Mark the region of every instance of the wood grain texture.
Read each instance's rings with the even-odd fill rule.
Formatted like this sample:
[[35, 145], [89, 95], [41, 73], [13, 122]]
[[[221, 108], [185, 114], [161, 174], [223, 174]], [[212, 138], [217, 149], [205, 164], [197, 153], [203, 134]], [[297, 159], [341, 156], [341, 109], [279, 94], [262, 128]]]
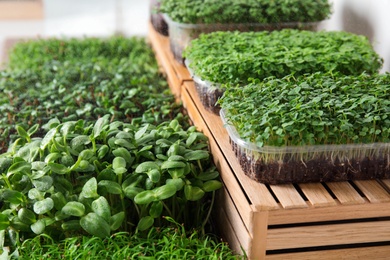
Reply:
[[273, 250], [291, 248], [299, 248], [325, 246], [338, 245], [342, 245], [360, 243], [379, 242], [390, 241], [390, 221], [378, 221], [374, 222], [366, 222], [328, 225], [308, 226], [303, 226], [287, 228], [277, 228], [268, 230], [267, 239], [267, 250]]
[[357, 248], [337, 249], [325, 250], [321, 250], [310, 252], [291, 253], [267, 255], [265, 258], [267, 260], [321, 260], [374, 260], [382, 260], [389, 259], [390, 245], [384, 246], [374, 246]]
[[336, 206], [337, 204], [336, 202], [329, 193], [324, 186], [320, 183], [302, 183], [304, 184], [299, 184], [299, 186], [311, 204], [315, 207], [319, 207]]
[[342, 205], [346, 205], [361, 204], [366, 202], [362, 196], [357, 192], [349, 182], [334, 182], [330, 183], [326, 183], [326, 184]]

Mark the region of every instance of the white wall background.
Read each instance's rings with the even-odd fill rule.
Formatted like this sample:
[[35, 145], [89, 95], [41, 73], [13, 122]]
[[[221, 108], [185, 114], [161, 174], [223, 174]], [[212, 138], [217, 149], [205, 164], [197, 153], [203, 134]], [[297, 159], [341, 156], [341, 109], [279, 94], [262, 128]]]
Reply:
[[381, 72], [390, 72], [390, 0], [331, 0], [333, 4], [333, 14], [330, 19], [321, 23], [320, 29], [331, 30], [343, 30], [367, 36], [376, 51], [384, 60], [384, 64]]

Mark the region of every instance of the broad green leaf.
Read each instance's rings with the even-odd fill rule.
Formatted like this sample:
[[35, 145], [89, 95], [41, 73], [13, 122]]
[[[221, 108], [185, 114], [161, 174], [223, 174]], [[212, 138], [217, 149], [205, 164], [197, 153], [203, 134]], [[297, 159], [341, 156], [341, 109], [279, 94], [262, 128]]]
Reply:
[[109, 146], [104, 144], [105, 145], [103, 145], [98, 149], [97, 156], [99, 160], [103, 159], [108, 153], [110, 149]]
[[26, 199], [24, 195], [21, 192], [13, 190], [12, 190], [7, 189], [3, 191], [1, 195], [3, 200], [7, 202], [9, 202], [13, 204], [19, 204], [23, 203]]
[[15, 173], [20, 173], [18, 172], [29, 175], [31, 172], [31, 164], [23, 160], [24, 161], [19, 161], [12, 164], [9, 168], [7, 172], [7, 177], [8, 177]]
[[67, 202], [65, 198], [65, 197], [62, 192], [57, 192], [53, 194], [52, 193], [51, 197], [54, 203], [54, 207], [58, 210], [60, 210], [64, 207]]
[[191, 151], [185, 154], [184, 157], [188, 160], [193, 161], [197, 160], [208, 159], [209, 157], [209, 152], [203, 150], [199, 150], [197, 151]]
[[100, 136], [100, 135], [105, 128], [108, 124], [109, 123], [108, 116], [109, 115], [107, 115], [98, 119], [93, 128], [93, 138], [95, 139]]
[[44, 137], [41, 142], [40, 146], [41, 150], [44, 150], [49, 143], [50, 143], [57, 133], [57, 128], [53, 128], [49, 130]]
[[26, 208], [22, 208], [18, 210], [18, 217], [20, 220], [22, 222], [28, 225], [30, 225], [36, 222], [36, 216], [34, 212]]
[[126, 160], [124, 158], [120, 157], [115, 157], [113, 160], [113, 168], [115, 173], [118, 174], [122, 174], [126, 172], [127, 172], [126, 165]]
[[147, 123], [146, 125], [139, 129], [135, 134], [135, 139], [138, 140], [145, 134], [149, 127], [149, 126]]
[[159, 165], [155, 162], [150, 161], [146, 161], [138, 165], [136, 169], [135, 170], [136, 173], [144, 173], [154, 169], [158, 169], [157, 170], [160, 168]]
[[203, 181], [206, 181], [215, 179], [219, 177], [219, 172], [217, 171], [211, 171], [209, 172], [201, 172], [196, 178]]
[[53, 172], [59, 174], [68, 174], [66, 173], [70, 172], [70, 168], [67, 167], [61, 164], [50, 162], [49, 161], [48, 166], [51, 170]]
[[32, 136], [39, 128], [39, 124], [35, 124], [27, 130], [27, 134], [30, 136]]
[[60, 129], [61, 132], [64, 137], [68, 137], [67, 136], [69, 133], [74, 127], [76, 122], [72, 121], [68, 121], [68, 122], [63, 123]]
[[98, 183], [98, 186], [102, 186], [106, 188], [107, 192], [113, 194], [122, 194], [122, 189], [120, 185], [116, 182], [107, 180], [103, 180]]
[[125, 213], [122, 211], [110, 217], [110, 221], [109, 222], [111, 231], [117, 230], [122, 224], [125, 219]]
[[20, 220], [16, 215], [15, 218], [14, 216], [10, 222], [10, 226], [13, 227], [11, 228], [17, 231], [23, 231], [27, 232], [31, 231], [30, 229], [30, 225], [28, 225], [21, 221]]
[[150, 216], [144, 216], [146, 217], [142, 217], [139, 221], [137, 226], [137, 230], [142, 231], [144, 231], [150, 228], [154, 223], [154, 218]]
[[161, 168], [162, 169], [167, 169], [180, 168], [184, 168], [186, 165], [186, 163], [179, 161], [166, 161], [162, 163]]
[[40, 219], [40, 220], [37, 221], [30, 226], [32, 231], [36, 234], [38, 235], [43, 233], [46, 227], [45, 221]]
[[66, 222], [65, 222], [61, 224], [61, 228], [65, 231], [74, 231], [79, 230], [81, 229], [80, 220], [71, 220]]
[[27, 132], [22, 126], [18, 125], [16, 125], [16, 128], [18, 135], [26, 139], [26, 140], [30, 140], [30, 137]]
[[12, 163], [12, 159], [10, 158], [0, 158], [0, 174], [5, 173], [9, 167], [10, 167]]
[[54, 207], [54, 203], [52, 199], [50, 198], [46, 198], [40, 201], [35, 202], [33, 206], [33, 209], [35, 213], [41, 215], [46, 213], [50, 211]]
[[0, 213], [0, 230], [4, 230], [8, 228], [10, 224], [10, 222], [7, 215]]
[[149, 215], [154, 218], [157, 218], [161, 216], [163, 209], [163, 203], [160, 201], [156, 201], [152, 203], [149, 211]]
[[143, 189], [138, 187], [128, 186], [124, 189], [124, 193], [126, 197], [133, 200], [135, 196], [145, 190]]
[[153, 169], [149, 171], [148, 170], [147, 174], [150, 180], [154, 183], [158, 183], [160, 181], [161, 175], [160, 171], [157, 169]]
[[63, 207], [61, 211], [65, 214], [67, 215], [79, 217], [83, 216], [85, 213], [85, 207], [82, 203], [75, 201], [70, 201]]
[[158, 187], [153, 190], [155, 196], [157, 200], [164, 200], [171, 197], [176, 194], [176, 186], [173, 184], [165, 184], [165, 185]]
[[120, 157], [124, 158], [128, 166], [132, 165], [132, 164], [134, 160], [131, 155], [129, 151], [126, 149], [122, 147], [118, 147], [118, 148], [112, 151], [113, 155], [116, 157]]
[[166, 182], [167, 185], [174, 185], [176, 189], [176, 191], [178, 191], [182, 189], [185, 184], [186, 183], [182, 180], [184, 179], [179, 178], [177, 179], [167, 179]]
[[100, 196], [100, 197], [92, 202], [92, 210], [98, 215], [104, 219], [108, 222], [109, 222], [111, 215], [111, 211], [110, 206], [107, 200], [102, 196]]
[[153, 191], [149, 190], [145, 190], [137, 194], [134, 198], [134, 202], [141, 205], [143, 204], [147, 204], [152, 202], [156, 200], [156, 197]]
[[41, 191], [37, 190], [39, 189], [33, 188], [28, 191], [28, 198], [32, 200], [43, 200], [45, 195], [45, 192]]
[[80, 223], [81, 227], [87, 232], [92, 235], [102, 238], [108, 237], [110, 234], [110, 225], [101, 217], [95, 213], [91, 212], [92, 213], [89, 213], [85, 216], [81, 218]]
[[97, 181], [95, 177], [93, 177], [85, 183], [80, 194], [80, 196], [82, 196], [86, 198], [98, 198], [99, 196], [97, 192]]
[[115, 139], [114, 143], [119, 146], [122, 147], [127, 148], [125, 149], [131, 150], [136, 148], [135, 145], [128, 141], [124, 139]]
[[82, 159], [82, 160], [86, 160], [87, 161], [91, 159], [95, 154], [93, 150], [89, 149], [84, 149], [86, 150], [81, 151], [78, 157]]
[[208, 181], [204, 183], [203, 182], [202, 188], [205, 192], [209, 192], [217, 190], [221, 188], [222, 187], [222, 183], [220, 181], [216, 180], [211, 180], [209, 181]]
[[52, 177], [48, 176], [43, 176], [42, 178], [38, 179], [32, 180], [32, 185], [33, 183], [34, 187], [40, 191], [45, 191], [49, 190], [52, 186], [53, 185], [53, 181]]
[[191, 201], [195, 201], [199, 200], [203, 197], [205, 193], [201, 188], [194, 186], [189, 185], [185, 185], [184, 190], [185, 196], [187, 200]]

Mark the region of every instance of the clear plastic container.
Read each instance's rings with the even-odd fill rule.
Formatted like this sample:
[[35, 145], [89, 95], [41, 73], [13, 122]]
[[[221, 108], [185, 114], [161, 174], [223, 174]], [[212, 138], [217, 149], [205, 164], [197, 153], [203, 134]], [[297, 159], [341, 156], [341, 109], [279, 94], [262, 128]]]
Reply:
[[160, 3], [158, 0], [151, 0], [150, 2], [149, 9], [150, 17], [150, 21], [153, 27], [156, 31], [162, 35], [167, 36], [168, 36], [168, 26], [162, 13], [159, 13]]
[[198, 37], [202, 33], [209, 33], [217, 31], [235, 31], [235, 30], [244, 32], [245, 31], [268, 31], [285, 29], [287, 28], [296, 29], [315, 30], [318, 24], [317, 22], [308, 23], [294, 22], [287, 23], [267, 24], [250, 23], [234, 24], [191, 24], [179, 23], [172, 20], [170, 18], [168, 15], [164, 14], [164, 18], [168, 25], [169, 36], [170, 40], [170, 47], [172, 52], [175, 59], [182, 64], [184, 64], [184, 60], [182, 56], [183, 52], [190, 42], [192, 40]]
[[201, 102], [205, 108], [209, 111], [213, 112], [215, 114], [219, 115], [220, 107], [216, 102], [217, 102], [220, 97], [222, 97], [224, 90], [221, 86], [221, 84], [203, 80], [199, 77], [194, 74], [190, 67], [190, 62], [187, 60], [185, 60], [185, 64], [193, 80], [199, 97]]
[[231, 146], [245, 174], [254, 180], [261, 183], [270, 184], [300, 183], [313, 182], [326, 182], [371, 179], [381, 179], [390, 177], [390, 143], [353, 144], [337, 145], [319, 145], [297, 146], [275, 147], [259, 147], [255, 144], [244, 140], [240, 137], [235, 128], [227, 120], [225, 116], [225, 111], [221, 108], [220, 115], [223, 123], [228, 133]]

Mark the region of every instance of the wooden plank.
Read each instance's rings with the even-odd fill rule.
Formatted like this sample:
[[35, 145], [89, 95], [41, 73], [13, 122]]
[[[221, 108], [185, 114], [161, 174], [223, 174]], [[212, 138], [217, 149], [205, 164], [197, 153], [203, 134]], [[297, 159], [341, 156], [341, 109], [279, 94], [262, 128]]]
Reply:
[[269, 211], [269, 217], [268, 224], [271, 225], [296, 224], [301, 223], [320, 222], [327, 221], [350, 220], [357, 219], [390, 217], [390, 203], [370, 203], [367, 201], [363, 204], [339, 205], [335, 207], [320, 207], [316, 208], [311, 206], [307, 208], [302, 208], [283, 210], [273, 210]]
[[[251, 220], [250, 214], [251, 208], [249, 203], [241, 187], [235, 178], [233, 173], [228, 163], [225, 159], [218, 145], [212, 135], [210, 131], [205, 123], [199, 113], [196, 113], [196, 108], [189, 95], [187, 91], [183, 91], [182, 99], [184, 107], [187, 108], [190, 117], [194, 124], [197, 126], [198, 130], [202, 131], [205, 135], [209, 137], [209, 143], [210, 151], [213, 155], [213, 159], [215, 164], [219, 170], [222, 179], [226, 187], [230, 191], [234, 191], [231, 195], [244, 221], [248, 227]], [[278, 205], [275, 203], [276, 207]]]
[[270, 185], [271, 188], [274, 193], [283, 207], [283, 208], [287, 209], [298, 208], [304, 208], [308, 207], [307, 203], [305, 201], [298, 192], [295, 187], [291, 184], [283, 184], [281, 185]]
[[[242, 244], [237, 237], [234, 229], [231, 222], [229, 221], [225, 211], [226, 210], [222, 209], [217, 212], [216, 218], [218, 219], [218, 223], [220, 227], [219, 233], [225, 242], [228, 242], [229, 247], [233, 250], [234, 253], [239, 255], [243, 255], [243, 248], [246, 252], [247, 247], [248, 249], [248, 244], [246, 244], [242, 245]], [[246, 237], [250, 237], [249, 235]]]
[[252, 239], [250, 244], [250, 248], [245, 252], [247, 252], [250, 259], [264, 259], [265, 257], [267, 246], [267, 241], [268, 219], [268, 214], [267, 210], [262, 212], [253, 212], [253, 222], [250, 233], [252, 234]]
[[39, 20], [44, 18], [44, 11], [43, 4], [42, 0], [17, 1], [8, 0], [0, 1], [0, 20], [4, 20], [23, 19]]
[[342, 224], [311, 226], [303, 226], [287, 228], [277, 228], [268, 230], [267, 239], [267, 250], [289, 249], [311, 247], [352, 244], [376, 242], [383, 242], [390, 241], [390, 221], [373, 221], [371, 222], [352, 223]]
[[337, 198], [342, 205], [346, 205], [359, 204], [365, 203], [365, 202], [364, 198], [360, 196], [360, 195], [353, 187], [349, 182], [328, 182], [330, 183], [325, 183]]
[[303, 184], [299, 184], [299, 186], [311, 204], [315, 207], [336, 206], [337, 204], [336, 202], [329, 193], [324, 186], [320, 183], [305, 183]]
[[390, 202], [390, 195], [377, 181], [373, 180], [361, 180], [357, 181], [353, 181], [371, 203], [377, 203]]
[[[225, 187], [219, 191], [217, 203], [215, 204], [214, 211], [220, 212], [224, 212], [227, 220], [230, 224], [233, 232], [237, 238], [238, 242], [247, 250], [250, 244], [252, 236], [249, 232], [239, 213], [227, 191]], [[224, 229], [223, 223], [218, 223], [219, 229]], [[248, 226], [253, 226], [252, 222]]]
[[202, 131], [207, 135], [214, 146], [211, 151], [216, 162], [216, 164], [219, 170], [224, 171], [227, 167], [232, 169], [229, 174], [222, 176], [225, 180], [237, 182], [236, 177], [239, 181], [250, 201], [259, 210], [279, 209], [279, 206], [265, 185], [252, 180], [244, 174], [240, 165], [228, 141], [228, 135], [219, 116], [205, 110], [198, 97], [193, 82], [184, 82], [182, 99], [184, 107], [186, 107], [191, 118], [197, 126], [201, 126]]
[[307, 252], [294, 253], [278, 254], [267, 255], [265, 259], [268, 260], [286, 260], [284, 259], [293, 260], [330, 260], [341, 259], [345, 260], [368, 259], [382, 260], [389, 259], [390, 245], [384, 246], [375, 246], [355, 248], [340, 249], [326, 250]]
[[385, 187], [389, 190], [390, 190], [390, 179], [383, 179], [379, 181], [382, 183], [383, 183]]

